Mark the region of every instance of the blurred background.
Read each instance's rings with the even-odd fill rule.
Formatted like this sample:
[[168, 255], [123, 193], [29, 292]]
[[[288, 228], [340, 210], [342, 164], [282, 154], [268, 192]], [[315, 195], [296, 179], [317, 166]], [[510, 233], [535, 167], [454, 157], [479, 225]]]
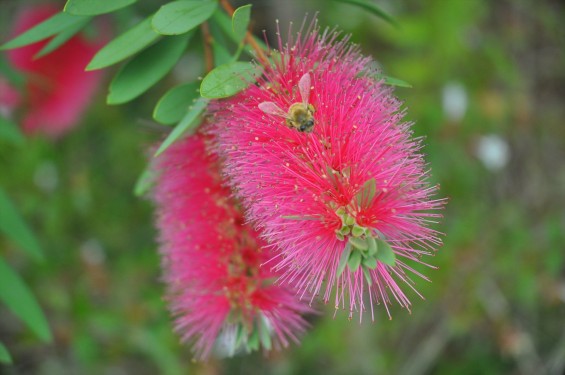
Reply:
[[[109, 81], [118, 68], [105, 69], [104, 81], [80, 124], [55, 142], [35, 135], [19, 146], [0, 142], [0, 185], [8, 192], [38, 238], [46, 254], [44, 262], [33, 262], [13, 243], [0, 236], [0, 254], [21, 275], [36, 296], [49, 321], [54, 339], [51, 344], [43, 344], [8, 310], [0, 304], [0, 338], [15, 359], [12, 366], [0, 366], [0, 374], [524, 374], [565, 374], [565, 47], [565, 2], [556, 0], [381, 0], [374, 2], [394, 16], [400, 27], [395, 27], [357, 7], [328, 0], [232, 1], [233, 5], [254, 4], [252, 20], [257, 36], [264, 28], [271, 38], [278, 18], [284, 32], [290, 20], [300, 25], [305, 13], [318, 15], [321, 25], [338, 26], [382, 66], [386, 74], [408, 81], [413, 88], [396, 88], [396, 95], [405, 102], [406, 120], [414, 122], [414, 135], [425, 137], [425, 149], [434, 180], [441, 185], [441, 195], [449, 198], [443, 223], [436, 228], [445, 233], [445, 244], [429, 262], [440, 268], [425, 271], [432, 283], [414, 278], [425, 300], [407, 290], [413, 303], [411, 315], [394, 305], [390, 321], [382, 308], [374, 323], [349, 321], [343, 312], [334, 319], [331, 305], [324, 315], [310, 318], [314, 327], [303, 337], [301, 345], [267, 355], [259, 353], [200, 364], [192, 362], [189, 348], [179, 343], [164, 303], [151, 203], [133, 195], [135, 182], [145, 167], [148, 148], [167, 134], [151, 120], [155, 101], [176, 82], [203, 74], [201, 51], [197, 48], [182, 59], [172, 74], [142, 97], [119, 107], [104, 104]], [[115, 36], [130, 27], [133, 20], [153, 13], [162, 2], [143, 0], [105, 20]], [[21, 8], [45, 2], [0, 0], [0, 36], [7, 41], [13, 17]]]

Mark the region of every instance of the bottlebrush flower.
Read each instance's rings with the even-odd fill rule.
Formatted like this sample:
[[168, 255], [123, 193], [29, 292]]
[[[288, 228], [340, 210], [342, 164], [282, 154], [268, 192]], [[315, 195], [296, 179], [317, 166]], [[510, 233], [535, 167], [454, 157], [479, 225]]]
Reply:
[[176, 320], [175, 326], [183, 339], [193, 341], [195, 355], [199, 360], [208, 357], [215, 343], [222, 340], [230, 353], [238, 347], [245, 347], [249, 350], [258, 349], [260, 343], [266, 350], [288, 345], [289, 340], [298, 341], [297, 335], [305, 329], [306, 323], [300, 315], [311, 311], [307, 304], [299, 301], [294, 292], [287, 288], [273, 285], [272, 281], [278, 276], [268, 268], [259, 266], [269, 257], [263, 247], [264, 243], [253, 229], [243, 223], [243, 216], [231, 197], [230, 190], [222, 186], [217, 157], [206, 152], [203, 135], [198, 134], [178, 142], [155, 161], [154, 169], [158, 175], [153, 195], [157, 210], [157, 225], [160, 231], [163, 272], [168, 288], [170, 308]]
[[389, 306], [395, 299], [402, 307], [410, 309], [410, 302], [403, 289], [403, 284], [416, 291], [410, 273], [429, 280], [411, 267], [441, 244], [438, 233], [427, 226], [441, 216], [435, 211], [443, 207], [444, 201], [432, 199], [438, 187], [428, 185], [428, 171], [421, 152], [421, 139], [412, 139], [411, 124], [401, 121], [404, 113], [389, 87], [380, 80], [371, 58], [362, 56], [357, 47], [349, 44], [347, 37], [339, 42], [337, 33], [309, 29], [305, 36], [284, 46], [279, 38], [280, 52], [275, 52], [272, 66], [263, 66], [264, 73], [258, 82], [232, 98], [215, 102], [211, 109], [214, 115], [210, 132], [216, 138], [215, 149], [225, 161], [225, 172], [233, 189], [245, 208], [248, 219], [261, 229], [263, 237], [281, 251], [269, 263], [284, 274], [278, 282], [292, 282], [301, 293], [322, 294], [326, 303], [333, 299], [336, 309], [349, 309], [349, 318], [358, 310], [360, 321], [368, 305], [374, 321], [373, 305], [383, 303], [390, 318]]
[[[70, 39], [53, 52], [38, 58], [33, 57], [49, 42], [49, 39], [16, 49], [7, 52], [8, 59], [15, 69], [26, 73], [27, 82], [25, 86], [26, 102], [25, 114], [22, 120], [22, 127], [27, 134], [41, 133], [54, 138], [61, 136], [77, 123], [93, 96], [101, 77], [101, 72], [84, 72], [85, 67], [102, 44], [103, 40], [90, 40], [84, 34], [80, 33]], [[17, 35], [55, 14], [58, 10], [49, 5], [28, 7], [16, 18], [12, 34]]]

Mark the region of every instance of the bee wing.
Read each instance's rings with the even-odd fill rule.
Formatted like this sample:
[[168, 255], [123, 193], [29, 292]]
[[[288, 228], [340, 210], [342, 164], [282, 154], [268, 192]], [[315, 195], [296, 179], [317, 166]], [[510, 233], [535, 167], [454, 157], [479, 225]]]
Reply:
[[265, 113], [268, 114], [276, 115], [286, 117], [287, 114], [279, 107], [273, 102], [263, 102], [258, 105], [259, 109]]
[[311, 85], [311, 78], [309, 73], [305, 73], [300, 79], [298, 85], [299, 91], [301, 95], [302, 99], [302, 103], [307, 106], [309, 102], [310, 91]]

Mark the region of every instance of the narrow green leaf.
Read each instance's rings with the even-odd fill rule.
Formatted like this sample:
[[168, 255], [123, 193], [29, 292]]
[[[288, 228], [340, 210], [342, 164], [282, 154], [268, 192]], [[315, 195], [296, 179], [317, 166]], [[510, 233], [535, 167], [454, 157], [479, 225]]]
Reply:
[[247, 346], [248, 351], [255, 351], [259, 349], [260, 338], [259, 337], [259, 332], [258, 327], [254, 327], [248, 339]]
[[376, 255], [376, 259], [381, 262], [390, 266], [395, 266], [396, 262], [396, 256], [393, 250], [389, 244], [385, 241], [377, 238], [376, 241], [379, 249]]
[[0, 45], [0, 50], [11, 49], [28, 45], [52, 36], [83, 21], [85, 17], [71, 15], [60, 12], [19, 35], [1, 46]]
[[367, 268], [370, 269], [375, 269], [377, 266], [377, 260], [373, 257], [367, 257], [362, 260], [362, 265]]
[[100, 50], [95, 55], [86, 68], [86, 70], [94, 70], [103, 68], [112, 65], [129, 57], [140, 51], [156, 40], [160, 36], [151, 27], [151, 17], [149, 17], [111, 41]]
[[103, 14], [112, 12], [119, 9], [126, 7], [136, 2], [136, 0], [68, 0], [67, 1], [64, 8], [64, 12], [75, 15], [85, 15], [90, 16]]
[[142, 52], [133, 59], [124, 65], [111, 82], [109, 92], [107, 99], [107, 104], [121, 104], [130, 101], [142, 94], [167, 74], [174, 66], [186, 48], [190, 35], [191, 34], [166, 38]]
[[87, 25], [91, 18], [88, 17], [62, 31], [50, 40], [39, 52], [34, 55], [34, 58], [38, 58], [46, 55], [55, 50], [70, 39], [75, 35], [83, 28]]
[[40, 307], [31, 292], [23, 282], [17, 273], [15, 273], [0, 257], [0, 300], [20, 319], [42, 340], [47, 342], [52, 340], [50, 328]]
[[272, 346], [270, 331], [270, 326], [269, 328], [268, 322], [264, 316], [259, 317], [260, 322], [259, 327], [260, 340], [263, 347], [267, 350], [271, 350]]
[[371, 1], [365, 0], [333, 0], [340, 2], [355, 5], [363, 9], [367, 10], [376, 16], [386, 21], [392, 25], [399, 27], [399, 26], [396, 20]]
[[154, 182], [155, 178], [155, 174], [153, 170], [148, 166], [139, 176], [135, 184], [134, 191], [135, 196], [141, 197], [147, 193], [151, 188]]
[[10, 364], [12, 363], [12, 359], [7, 349], [3, 344], [4, 343], [0, 342], [0, 363]]
[[377, 254], [378, 250], [378, 246], [376, 240], [373, 236], [368, 236], [367, 238], [367, 242], [369, 247], [368, 249], [368, 253], [370, 257], [374, 257]]
[[351, 254], [352, 248], [350, 243], [347, 243], [341, 255], [340, 259], [336, 273], [336, 278], [340, 277], [342, 273], [343, 273], [347, 264]]
[[370, 272], [370, 270], [368, 268], [362, 267], [363, 273], [367, 282], [369, 286], [372, 284], [372, 278]]
[[242, 41], [246, 35], [250, 20], [251, 10], [251, 4], [243, 6], [236, 9], [232, 17], [232, 29], [235, 34], [240, 41]]
[[242, 323], [237, 325], [236, 338], [234, 348], [233, 347], [232, 353], [243, 344], [246, 342], [247, 337], [247, 333], [245, 328]]
[[351, 236], [350, 238], [349, 236], [349, 243], [354, 247], [361, 250], [368, 250], [368, 246], [369, 246], [366, 240], [359, 237], [355, 237]]
[[153, 17], [152, 26], [159, 34], [166, 35], [177, 35], [186, 33], [204, 22], [211, 17], [217, 7], [217, 1], [187, 0], [169, 2], [162, 6]]
[[291, 215], [285, 215], [280, 217], [291, 220], [304, 221], [318, 221], [322, 220], [322, 218], [318, 216], [309, 216]]
[[353, 250], [349, 258], [348, 262], [348, 266], [351, 272], [356, 272], [359, 267], [361, 263], [362, 257], [362, 255], [360, 251]]
[[185, 134], [191, 134], [194, 129], [200, 124], [199, 117], [206, 107], [209, 101], [205, 99], [198, 99], [195, 103], [189, 110], [183, 119], [179, 123], [171, 132], [163, 142], [155, 154], [155, 157], [159, 155], [163, 152], [173, 143], [178, 139]]
[[15, 243], [19, 246], [35, 259], [42, 259], [43, 257], [42, 251], [40, 245], [31, 231], [27, 226], [18, 211], [2, 188], [0, 188], [0, 232], [2, 232]]
[[390, 76], [385, 75], [381, 77], [384, 81], [384, 83], [388, 85], [401, 87], [412, 88], [413, 86], [407, 82]]
[[257, 67], [250, 63], [246, 62], [234, 62], [219, 66], [206, 75], [201, 84], [200, 90], [201, 96], [212, 99], [229, 97], [248, 87], [250, 83], [254, 82], [258, 75]]
[[165, 94], [158, 102], [153, 113], [153, 118], [160, 123], [168, 125], [176, 123], [181, 120], [188, 110], [188, 108], [199, 95], [198, 91], [200, 83], [196, 82], [178, 85], [174, 87], [165, 93]]
[[356, 195], [357, 200], [358, 204], [370, 205], [374, 198], [376, 193], [376, 181], [373, 177], [364, 183], [360, 191]]
[[25, 139], [18, 126], [14, 123], [8, 119], [0, 115], [0, 140], [6, 141], [19, 146], [24, 144]]

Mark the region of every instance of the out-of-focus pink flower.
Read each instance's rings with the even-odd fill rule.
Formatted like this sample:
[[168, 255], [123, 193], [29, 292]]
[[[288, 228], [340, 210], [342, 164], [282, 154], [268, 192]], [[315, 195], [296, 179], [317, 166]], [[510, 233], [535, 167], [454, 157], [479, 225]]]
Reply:
[[[22, 120], [23, 129], [27, 134], [40, 133], [55, 138], [63, 134], [80, 121], [80, 118], [94, 94], [101, 77], [101, 71], [87, 72], [83, 71], [88, 63], [104, 42], [101, 38], [90, 40], [83, 33], [79, 33], [66, 42], [56, 50], [42, 57], [34, 59], [34, 55], [38, 52], [48, 43], [49, 39], [7, 52], [9, 60], [15, 69], [25, 72], [27, 80], [25, 87], [25, 113]], [[14, 37], [56, 13], [57, 9], [47, 5], [27, 8], [16, 18], [12, 34]]]
[[206, 152], [203, 135], [194, 135], [175, 144], [156, 160], [154, 168], [157, 174], [154, 195], [157, 211], [157, 224], [160, 231], [161, 248], [164, 279], [167, 283], [170, 307], [175, 318], [176, 329], [184, 340], [194, 341], [194, 354], [199, 360], [208, 357], [215, 343], [223, 343], [228, 354], [238, 347], [257, 349], [260, 343], [265, 348], [287, 346], [289, 340], [298, 341], [297, 336], [305, 329], [306, 323], [300, 315], [311, 311], [307, 304], [301, 302], [289, 288], [272, 285], [277, 275], [267, 267], [259, 267], [268, 258], [262, 242], [255, 231], [243, 223], [242, 214], [235, 204], [228, 188], [222, 186], [217, 157]]
[[432, 199], [437, 188], [428, 184], [428, 171], [421, 152], [421, 140], [411, 138], [410, 124], [402, 121], [403, 113], [390, 88], [379, 81], [371, 59], [360, 54], [358, 48], [348, 43], [348, 37], [338, 42], [336, 33], [308, 30], [306, 36], [280, 47], [272, 66], [264, 66], [264, 76], [255, 84], [231, 99], [214, 102], [211, 134], [216, 138], [215, 150], [225, 161], [225, 170], [230, 184], [246, 210], [246, 217], [260, 229], [264, 238], [282, 250], [271, 264], [284, 273], [279, 282], [293, 282], [301, 292], [309, 291], [313, 296], [322, 292], [325, 303], [333, 299], [336, 309], [348, 309], [350, 318], [358, 310], [360, 319], [369, 305], [374, 320], [373, 305], [383, 303], [389, 315], [389, 306], [394, 299], [403, 307], [409, 309], [411, 305], [401, 285], [414, 289], [409, 273], [428, 279], [410, 265], [421, 262], [421, 255], [430, 255], [441, 243], [437, 232], [427, 226], [441, 216], [435, 210], [441, 209], [445, 201]]

